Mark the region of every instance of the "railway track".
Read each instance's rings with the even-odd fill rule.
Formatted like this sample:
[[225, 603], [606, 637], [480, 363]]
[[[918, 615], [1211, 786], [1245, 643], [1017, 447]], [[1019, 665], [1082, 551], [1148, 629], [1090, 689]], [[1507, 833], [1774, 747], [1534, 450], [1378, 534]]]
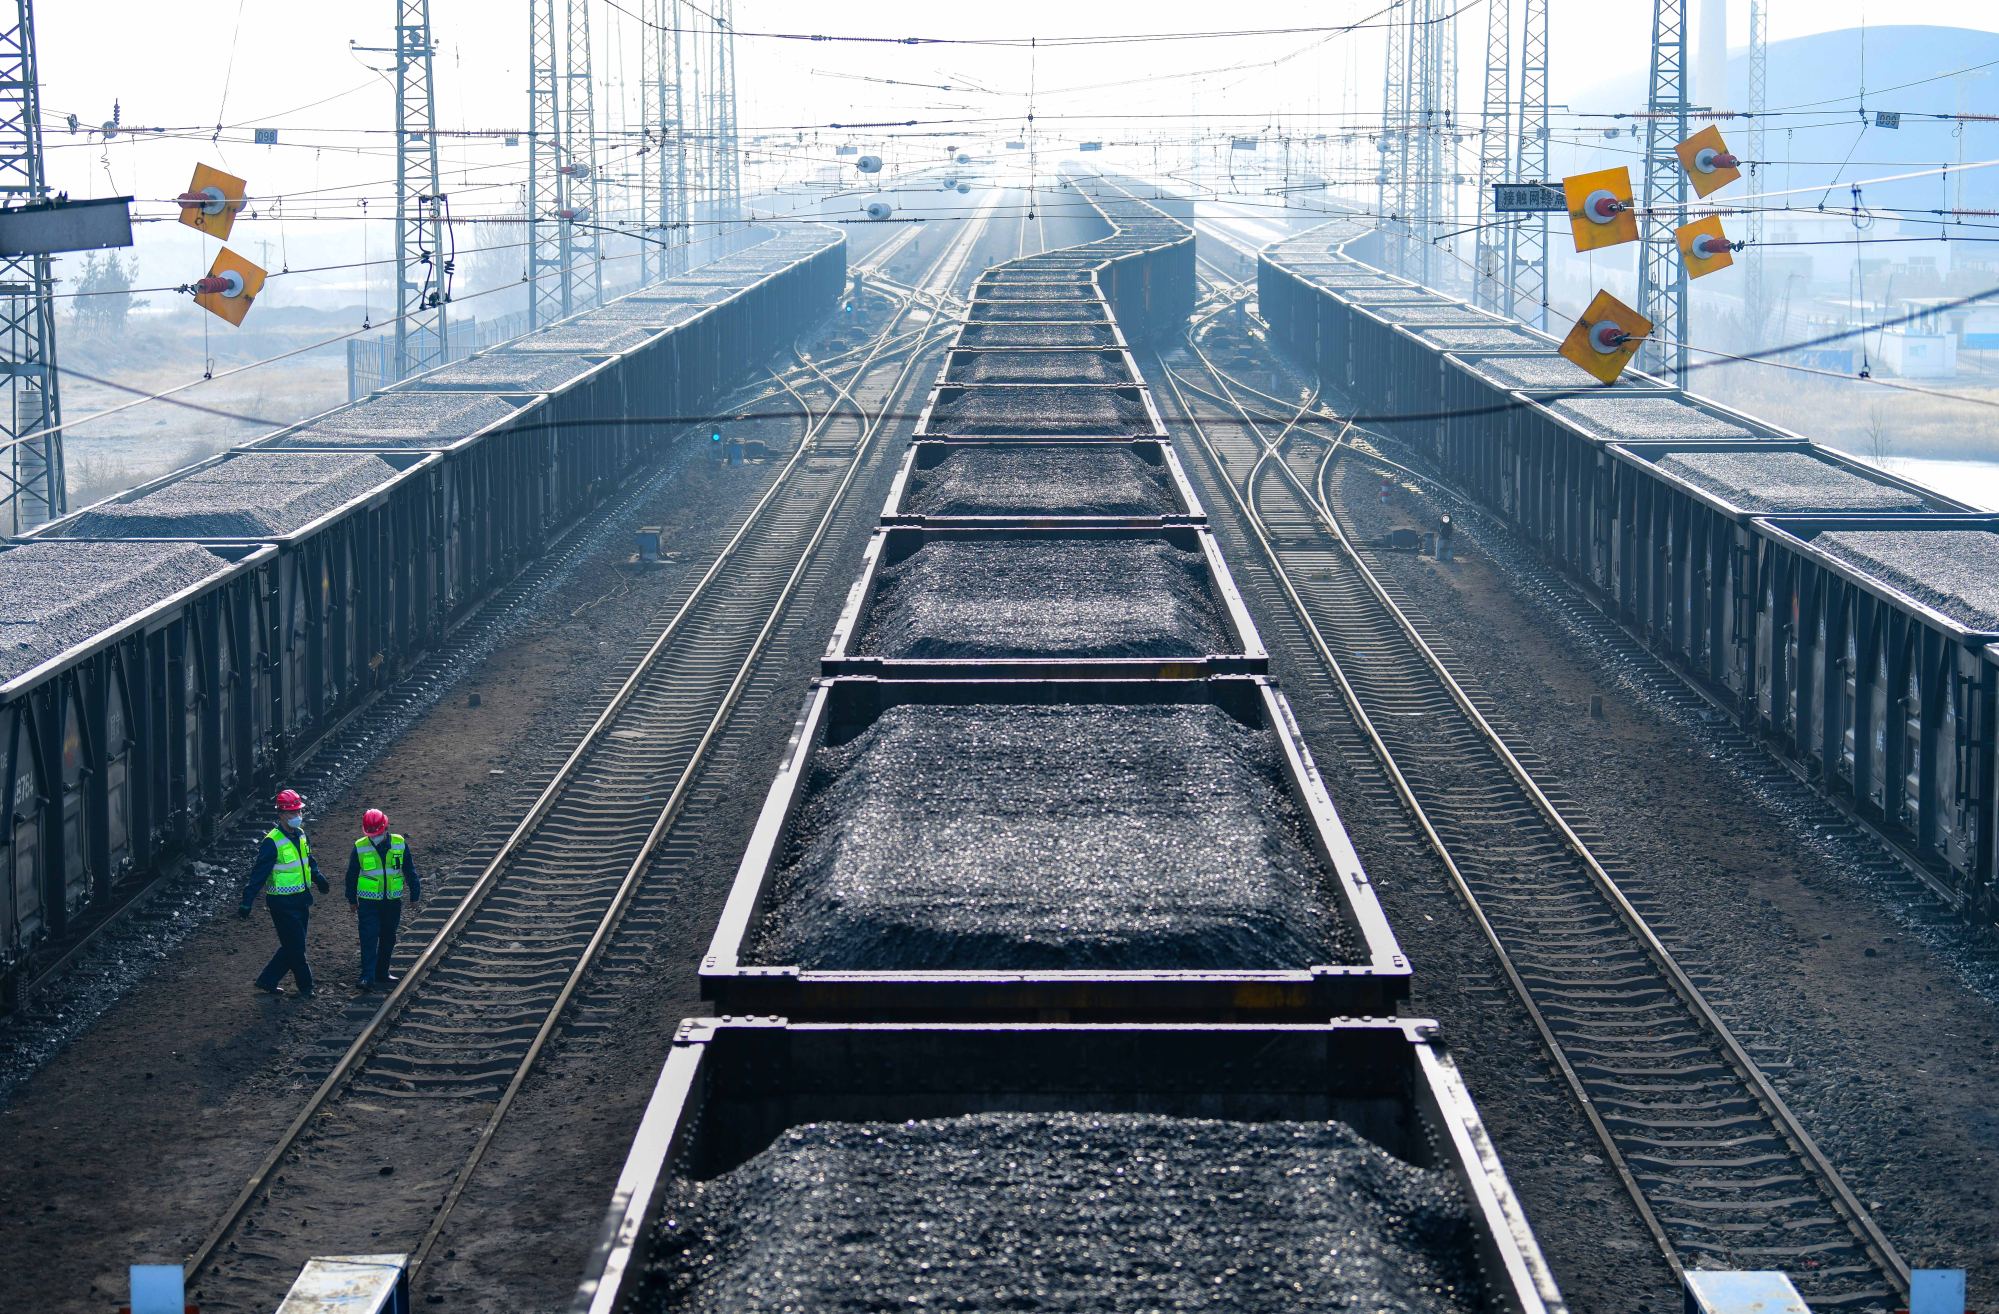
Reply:
[[1675, 1271], [1697, 1267], [1783, 1268], [1816, 1309], [1888, 1309], [1907, 1296], [1907, 1265], [1594, 851], [1489, 722], [1342, 525], [1348, 511], [1327, 471], [1352, 446], [1344, 427], [1321, 429], [1316, 394], [1294, 403], [1246, 393], [1206, 352], [1196, 330], [1180, 363], [1159, 362], [1159, 373], [1203, 455], [1209, 504], [1230, 503], [1268, 564], [1278, 594], [1269, 612], [1295, 623], [1295, 642], [1319, 655], [1351, 720], [1351, 752], [1378, 759], [1421, 835], [1442, 861], [1649, 1230]]
[[[205, 1309], [269, 1309], [306, 1256], [344, 1250], [406, 1250], [420, 1269], [495, 1135], [641, 889], [693, 856], [684, 820], [704, 802], [696, 783], [802, 584], [869, 452], [944, 331], [933, 320], [910, 336], [924, 304], [909, 295], [865, 354], [832, 367], [808, 361], [775, 381], [811, 418], [805, 435], [712, 561], [654, 626], [643, 653], [405, 976], [337, 1062], [189, 1260], [190, 1277]], [[984, 229], [983, 214], [941, 247], [921, 282], [955, 287]], [[826, 393], [816, 409], [805, 393]]]

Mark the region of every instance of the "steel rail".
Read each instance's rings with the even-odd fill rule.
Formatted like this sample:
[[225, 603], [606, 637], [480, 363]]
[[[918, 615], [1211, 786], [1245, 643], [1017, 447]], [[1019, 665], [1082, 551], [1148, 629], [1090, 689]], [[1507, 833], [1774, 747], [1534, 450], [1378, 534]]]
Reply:
[[[1594, 855], [1479, 710], [1399, 605], [1394, 602], [1342, 528], [1328, 499], [1305, 486], [1276, 450], [1314, 403], [1310, 398], [1287, 423], [1278, 440], [1270, 440], [1231, 387], [1229, 377], [1208, 357], [1190, 331], [1188, 344], [1262, 448], [1239, 490], [1222, 455], [1183, 392], [1184, 376], [1161, 361], [1162, 371], [1214, 467], [1260, 545], [1315, 648], [1334, 675], [1354, 717], [1431, 847], [1438, 853], [1536, 1027], [1669, 1263], [1681, 1267], [1679, 1249], [1659, 1220], [1587, 1086], [1574, 1067], [1497, 928], [1486, 915], [1477, 892], [1401, 770], [1298, 591], [1256, 503], [1255, 480], [1271, 460], [1350, 563], [1351, 569], [1480, 739], [1505, 768], [1514, 785], [1573, 856], [1680, 1001], [1708, 1033], [1773, 1126], [1818, 1181], [1856, 1243], [1893, 1287], [1907, 1293], [1908, 1267], [1752, 1059]], [[1337, 438], [1325, 458], [1329, 462], [1343, 445]]]
[[[813, 448], [816, 432], [807, 434], [748, 513], [491, 859], [453, 913], [302, 1108], [188, 1262], [190, 1278], [204, 1271], [311, 1124], [351, 1081], [497, 889], [510, 864], [576, 778], [581, 766], [643, 687], [695, 605], [708, 595], [724, 564], [737, 553]], [[560, 992], [477, 1141], [422, 1242], [427, 1252], [505, 1114], [581, 981], [639, 884], [647, 862], [686, 797], [686, 787], [703, 758], [699, 752], [689, 760], [680, 782], [660, 811], [644, 843]], [[861, 464], [859, 447], [794, 567], [730, 689], [729, 706], [740, 695], [741, 673], [754, 663]], [[915, 303], [907, 298], [874, 350], [855, 370], [855, 379], [874, 368]], [[890, 396], [902, 389], [922, 353], [909, 352]], [[838, 409], [837, 400], [817, 422], [822, 433]], [[711, 728], [697, 745], [703, 753], [715, 738]], [[963, 239], [975, 242], [979, 232], [968, 224]], [[940, 266], [955, 244], [941, 252], [932, 269]]]

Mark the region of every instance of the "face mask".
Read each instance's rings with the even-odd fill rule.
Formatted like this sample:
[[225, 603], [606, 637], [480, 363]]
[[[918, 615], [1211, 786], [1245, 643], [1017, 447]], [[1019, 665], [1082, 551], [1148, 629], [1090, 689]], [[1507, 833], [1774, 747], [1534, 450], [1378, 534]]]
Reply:
[[285, 814], [283, 823], [287, 828], [295, 830], [302, 826], [303, 812]]

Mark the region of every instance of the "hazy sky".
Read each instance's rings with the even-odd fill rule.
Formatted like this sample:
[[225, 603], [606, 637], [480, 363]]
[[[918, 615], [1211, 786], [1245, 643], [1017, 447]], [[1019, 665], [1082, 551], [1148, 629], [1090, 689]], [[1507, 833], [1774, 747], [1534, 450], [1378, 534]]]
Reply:
[[[234, 246], [275, 266], [378, 260], [387, 252], [393, 203], [392, 93], [380, 55], [354, 53], [349, 44], [387, 45], [395, 0], [309, 4], [278, 0], [187, 6], [136, 0], [42, 0], [37, 18], [53, 183], [78, 195], [136, 194], [149, 214], [164, 214], [199, 159], [247, 176], [253, 196], [285, 198], [240, 223]], [[1324, 131], [1379, 115], [1382, 36], [1377, 26], [1339, 37], [1313, 33], [1046, 49], [739, 39], [737, 60], [743, 128], [768, 133], [766, 165], [798, 172], [830, 158], [836, 134], [811, 132], [811, 124], [918, 119], [924, 127], [861, 132], [860, 141], [934, 159], [939, 135], [1017, 134], [1033, 84], [1040, 128], [1050, 138], [1185, 139], [1190, 123], [1212, 131], [1257, 124]], [[1315, 26], [1364, 20], [1387, 0], [1199, 5], [1168, 0], [1092, 5], [1025, 0], [1001, 6], [736, 0], [738, 31], [1012, 39]], [[526, 7], [517, 0], [432, 0], [440, 128], [446, 133], [519, 131], [525, 126]], [[1551, 0], [1555, 100], [1644, 66], [1652, 5], [1639, 0]], [[591, 0], [607, 171], [632, 167], [642, 0]], [[1856, 24], [1933, 23], [1999, 30], [1994, 0], [1769, 0], [1773, 40]], [[517, 208], [525, 153], [491, 137], [445, 135], [446, 187], [458, 216]], [[144, 229], [145, 281], [193, 277], [208, 258], [195, 235], [164, 224]], [[335, 270], [274, 283], [287, 296], [357, 287], [358, 272]], [[167, 135], [125, 133], [107, 144], [90, 130], [110, 117], [116, 99], [125, 125], [175, 129]], [[1475, 3], [1461, 18], [1461, 47], [1468, 62], [1483, 45], [1484, 7]], [[1732, 0], [1731, 44], [1745, 40], [1747, 0]], [[245, 144], [254, 126], [277, 127], [280, 146]], [[73, 112], [84, 130], [72, 136], [63, 124]]]

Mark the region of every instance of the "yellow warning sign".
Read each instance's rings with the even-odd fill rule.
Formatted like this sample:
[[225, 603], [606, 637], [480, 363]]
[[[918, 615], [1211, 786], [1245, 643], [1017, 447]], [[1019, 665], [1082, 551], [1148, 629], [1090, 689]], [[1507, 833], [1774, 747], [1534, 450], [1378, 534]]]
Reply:
[[196, 304], [235, 326], [240, 326], [254, 299], [266, 282], [267, 272], [225, 247], [216, 257], [194, 298]]
[[222, 240], [229, 238], [236, 215], [246, 204], [247, 185], [244, 180], [204, 164], [197, 164], [188, 190], [179, 198], [181, 203], [180, 222]]
[[1728, 267], [1733, 263], [1732, 252], [1719, 216], [1710, 215], [1675, 229], [1675, 236], [1690, 277], [1698, 278]]
[[1606, 384], [1614, 383], [1653, 329], [1653, 323], [1606, 292], [1600, 290], [1564, 339], [1559, 354]]
[[1691, 180], [1697, 196], [1703, 198], [1741, 177], [1740, 161], [1728, 151], [1718, 126], [1711, 124], [1675, 146], [1675, 151]]
[[1633, 192], [1628, 168], [1620, 167], [1572, 176], [1563, 181], [1563, 190], [1576, 250], [1583, 252], [1635, 241], [1638, 237], [1638, 227], [1633, 205]]

